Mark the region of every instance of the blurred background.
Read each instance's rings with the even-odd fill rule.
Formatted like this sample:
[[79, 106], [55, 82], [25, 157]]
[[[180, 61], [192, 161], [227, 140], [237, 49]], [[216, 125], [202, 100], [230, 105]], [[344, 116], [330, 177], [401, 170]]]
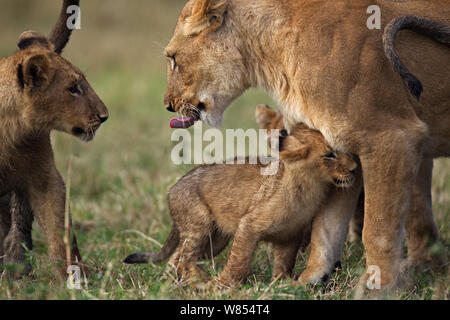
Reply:
[[[109, 108], [111, 117], [102, 127], [93, 142], [86, 144], [62, 133], [52, 133], [58, 167], [67, 181], [67, 165], [72, 158], [71, 197], [71, 208], [84, 259], [98, 270], [99, 275], [109, 274], [110, 280], [99, 277], [99, 286], [84, 290], [80, 297], [127, 298], [178, 298], [188, 294], [159, 283], [164, 268], [125, 268], [120, 262], [127, 254], [137, 251], [159, 248], [153, 240], [163, 242], [169, 232], [171, 223], [166, 202], [167, 189], [188, 170], [189, 166], [174, 166], [170, 158], [171, 147], [169, 121], [173, 115], [166, 111], [163, 104], [166, 64], [163, 49], [170, 39], [180, 12], [186, 0], [81, 0], [81, 30], [75, 30], [62, 55], [83, 71], [91, 85]], [[0, 0], [0, 56], [5, 57], [15, 53], [17, 37], [25, 30], [35, 30], [48, 35], [57, 19], [62, 0]], [[46, 247], [38, 228], [34, 232], [36, 249], [30, 256], [34, 269], [33, 279], [13, 284], [1, 283], [0, 298], [66, 298], [74, 294], [48, 288], [54, 280], [45, 260]], [[450, 214], [450, 164], [448, 160], [438, 160], [436, 164], [433, 192], [435, 213], [443, 240], [449, 240], [448, 221]], [[227, 110], [222, 128], [244, 128], [256, 127], [254, 116], [255, 106], [261, 102], [276, 107], [267, 95], [257, 90], [249, 90]], [[270, 257], [263, 248], [258, 266], [263, 282], [270, 277]], [[233, 298], [259, 298], [254, 293]], [[444, 294], [448, 294], [448, 286], [444, 286]], [[355, 273], [354, 282], [359, 276]], [[305, 266], [300, 265], [298, 272]], [[362, 264], [355, 263], [355, 268]]]

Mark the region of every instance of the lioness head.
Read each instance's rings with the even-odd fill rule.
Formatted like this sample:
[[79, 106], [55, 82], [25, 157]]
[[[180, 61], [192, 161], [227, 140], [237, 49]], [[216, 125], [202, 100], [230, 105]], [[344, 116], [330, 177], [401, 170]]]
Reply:
[[17, 82], [22, 93], [25, 104], [23, 116], [28, 126], [37, 130], [59, 130], [73, 135], [84, 141], [89, 141], [93, 139], [97, 130], [103, 122], [108, 119], [108, 110], [89, 84], [82, 72], [75, 67], [56, 52], [53, 44], [45, 36], [33, 31], [27, 31], [20, 36], [18, 44], [20, 50], [15, 56]]
[[280, 159], [284, 161], [287, 165], [296, 167], [297, 166], [307, 167], [309, 173], [315, 172], [320, 174], [320, 178], [330, 182], [339, 187], [348, 187], [352, 185], [354, 180], [354, 173], [357, 168], [357, 164], [352, 157], [344, 153], [333, 150], [328, 144], [322, 134], [318, 131], [310, 129], [305, 125], [301, 124], [294, 128], [290, 135], [280, 137]]
[[171, 127], [190, 127], [197, 120], [206, 121], [209, 125], [216, 126], [220, 124], [225, 110], [231, 102], [249, 87], [245, 72], [245, 63], [243, 50], [244, 44], [240, 42], [241, 37], [237, 35], [232, 21], [228, 17], [228, 0], [192, 0], [187, 3], [180, 16], [173, 37], [165, 50], [168, 61], [167, 70], [168, 85], [165, 95], [165, 106], [170, 111], [179, 113], [184, 117], [171, 120]]

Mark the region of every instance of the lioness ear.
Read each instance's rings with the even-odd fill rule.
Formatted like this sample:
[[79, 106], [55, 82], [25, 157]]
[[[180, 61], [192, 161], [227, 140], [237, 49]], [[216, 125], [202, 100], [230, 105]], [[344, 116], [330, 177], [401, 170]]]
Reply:
[[47, 50], [54, 51], [54, 47], [52, 43], [43, 35], [37, 32], [33, 31], [25, 31], [19, 36], [18, 43], [17, 45], [20, 50], [23, 50], [31, 48], [38, 48]]
[[261, 104], [256, 107], [255, 115], [257, 123], [259, 124], [262, 129], [267, 129], [269, 126], [274, 117], [276, 117], [277, 113], [276, 111], [272, 109], [268, 106], [264, 104]]
[[24, 63], [18, 66], [18, 70], [19, 82], [21, 82], [22, 87], [30, 89], [44, 88], [49, 81], [50, 77], [50, 64], [49, 60], [47, 56], [43, 54], [38, 54], [28, 58]]
[[227, 8], [227, 0], [196, 0], [193, 5], [191, 16], [187, 20], [186, 28], [185, 32], [190, 34], [199, 33], [205, 29], [209, 28], [215, 30], [219, 28], [222, 24], [224, 20], [224, 16]]

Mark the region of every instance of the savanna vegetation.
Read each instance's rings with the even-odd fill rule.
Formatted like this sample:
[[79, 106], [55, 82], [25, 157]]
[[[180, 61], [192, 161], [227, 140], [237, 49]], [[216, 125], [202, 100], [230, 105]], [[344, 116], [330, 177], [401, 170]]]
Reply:
[[[89, 279], [90, 285], [78, 290], [68, 290], [64, 284], [58, 283], [47, 258], [45, 242], [37, 224], [33, 232], [35, 249], [27, 255], [33, 267], [31, 275], [20, 280], [10, 281], [4, 276], [0, 278], [0, 299], [351, 299], [365, 263], [362, 244], [345, 246], [341, 271], [334, 274], [328, 284], [311, 287], [298, 287], [290, 280], [270, 282], [272, 260], [269, 245], [260, 245], [254, 260], [254, 275], [241, 288], [229, 290], [210, 289], [197, 291], [175, 280], [175, 275], [166, 271], [165, 265], [128, 266], [121, 262], [128, 254], [143, 250], [157, 250], [170, 232], [171, 223], [166, 200], [168, 188], [192, 167], [174, 165], [169, 157], [174, 143], [170, 141], [171, 131], [168, 124], [171, 116], [163, 107], [163, 95], [165, 88], [165, 60], [162, 50], [170, 39], [178, 14], [186, 1], [180, 0], [107, 0], [82, 1], [82, 17], [81, 30], [75, 32], [63, 55], [83, 71], [94, 88], [109, 108], [111, 117], [103, 126], [93, 142], [86, 144], [72, 137], [54, 132], [53, 137], [58, 167], [67, 180], [69, 162], [72, 167], [70, 181], [70, 206], [81, 251], [86, 263], [93, 268]], [[0, 6], [0, 55], [4, 57], [14, 52], [17, 39], [21, 32], [31, 28], [47, 34], [56, 20], [61, 2], [52, 0], [2, 0]], [[447, 248], [450, 241], [450, 160], [436, 160], [433, 186], [434, 210], [441, 237]], [[418, 273], [412, 288], [394, 293], [392, 298], [409, 299], [448, 299], [450, 292], [450, 279], [448, 269], [440, 273]], [[226, 113], [223, 128], [245, 128], [257, 127], [254, 117], [255, 106], [260, 103], [274, 104], [270, 98], [260, 91], [252, 90], [236, 101]], [[227, 257], [227, 250], [213, 261], [202, 262], [205, 269], [216, 276], [222, 269]], [[299, 275], [305, 267], [308, 251], [299, 255], [295, 273]]]

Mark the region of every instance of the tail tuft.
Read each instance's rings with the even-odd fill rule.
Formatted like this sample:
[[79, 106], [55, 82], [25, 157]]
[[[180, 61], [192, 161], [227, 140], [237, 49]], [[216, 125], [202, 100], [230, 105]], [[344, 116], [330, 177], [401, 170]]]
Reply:
[[402, 29], [408, 29], [430, 38], [450, 48], [450, 27], [443, 23], [426, 18], [415, 16], [404, 15], [393, 19], [385, 28], [383, 36], [383, 43], [386, 56], [395, 70], [403, 79], [407, 85], [410, 92], [418, 101], [423, 91], [423, 87], [421, 83], [408, 69], [403, 63], [396, 52], [394, 43], [397, 35]]
[[141, 253], [135, 253], [128, 256], [123, 260], [123, 263], [130, 264], [144, 264], [148, 263], [151, 257], [151, 253], [143, 252], [139, 252]]
[[179, 242], [179, 232], [176, 226], [173, 224], [172, 230], [168, 238], [163, 246], [160, 251], [154, 252], [141, 252], [132, 254], [126, 257], [123, 262], [127, 264], [147, 264], [151, 259], [153, 263], [158, 263], [166, 260], [170, 257], [177, 247]]
[[413, 96], [415, 96], [418, 101], [423, 91], [423, 87], [421, 82], [416, 77], [411, 74], [409, 78], [405, 79], [405, 80], [410, 92], [411, 92]]

